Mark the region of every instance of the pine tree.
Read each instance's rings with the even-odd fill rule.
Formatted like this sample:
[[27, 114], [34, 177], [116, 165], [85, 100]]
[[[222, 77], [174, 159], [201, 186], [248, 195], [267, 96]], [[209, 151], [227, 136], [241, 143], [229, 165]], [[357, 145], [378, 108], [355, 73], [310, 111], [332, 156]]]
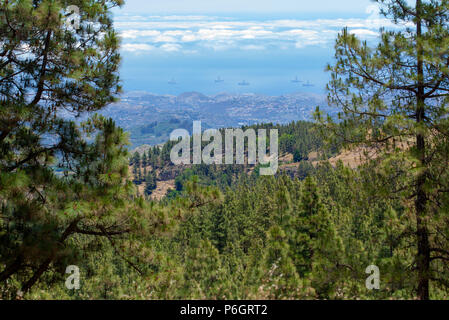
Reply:
[[130, 163], [131, 161], [131, 165], [136, 166], [136, 167], [140, 165], [140, 155], [136, 150], [132, 157]]
[[142, 169], [140, 163], [139, 164], [137, 167], [137, 184], [142, 184], [144, 176], [142, 174]]
[[187, 250], [185, 260], [185, 278], [188, 285], [193, 293], [193, 299], [216, 299], [220, 298], [220, 287], [225, 280], [222, 269], [220, 256], [218, 250], [207, 240], [201, 240], [198, 245], [192, 247]]
[[142, 157], [142, 165], [146, 170], [146, 168], [148, 165], [147, 160], [147, 156], [145, 150]]
[[[120, 92], [118, 71], [120, 59], [119, 42], [112, 24], [111, 9], [123, 3], [119, 0], [93, 1], [81, 0], [75, 2], [80, 10], [79, 29], [67, 28], [63, 10], [73, 2], [46, 0], [3, 1], [0, 5], [0, 126], [0, 243], [0, 283], [13, 277], [23, 292], [28, 292], [51, 267], [77, 258], [82, 250], [71, 239], [75, 237], [99, 237], [115, 243], [113, 238], [130, 233], [136, 219], [125, 216], [140, 210], [137, 203], [127, 201], [135, 191], [127, 179], [128, 166], [127, 135], [110, 120], [95, 115], [80, 126], [72, 120], [61, 117], [64, 110], [80, 116], [99, 110], [116, 100], [116, 94]], [[92, 139], [85, 140], [86, 135]]]
[[154, 172], [150, 171], [146, 176], [145, 181], [145, 191], [144, 191], [146, 195], [151, 195], [154, 189], [156, 189], [157, 185], [156, 177], [154, 173]]
[[382, 9], [382, 13], [397, 26], [396, 31], [381, 28], [379, 45], [372, 48], [345, 29], [338, 37], [336, 44], [335, 64], [329, 67], [332, 77], [328, 87], [330, 104], [340, 107], [343, 111], [338, 115], [342, 121], [338, 124], [331, 119], [324, 119], [317, 112], [317, 119], [323, 122], [334, 133], [333, 140], [343, 142], [347, 147], [361, 146], [377, 149], [378, 171], [396, 184], [390, 183], [379, 187], [377, 192], [386, 196], [413, 200], [413, 226], [416, 248], [417, 294], [420, 299], [429, 299], [430, 280], [441, 286], [448, 283], [434, 271], [438, 265], [446, 263], [449, 257], [447, 238], [440, 236], [447, 233], [448, 227], [447, 221], [448, 173], [447, 169], [449, 152], [448, 143], [449, 129], [447, 104], [449, 95], [449, 3], [445, 1], [432, 1], [416, 0], [414, 6], [403, 0], [377, 0]]
[[269, 286], [270, 298], [276, 299], [300, 298], [301, 281], [294, 264], [289, 255], [290, 248], [288, 243], [286, 234], [282, 228], [278, 226], [273, 226], [268, 232], [268, 238], [267, 251], [264, 258], [267, 270], [266, 281]]

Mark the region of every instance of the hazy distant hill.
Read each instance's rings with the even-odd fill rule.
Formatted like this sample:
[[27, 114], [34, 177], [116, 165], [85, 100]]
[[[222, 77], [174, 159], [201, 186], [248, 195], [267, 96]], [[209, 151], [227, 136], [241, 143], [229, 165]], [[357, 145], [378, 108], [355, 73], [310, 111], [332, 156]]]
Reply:
[[144, 144], [156, 145], [166, 141], [171, 131], [178, 128], [183, 128], [191, 131], [193, 120], [201, 120], [203, 128], [237, 127], [243, 125], [272, 122], [284, 124], [296, 120], [310, 120], [312, 113], [317, 106], [327, 109], [325, 96], [314, 94], [302, 93], [279, 96], [268, 96], [256, 94], [245, 94], [237, 95], [225, 93], [209, 96], [196, 92], [187, 92], [178, 96], [164, 95], [157, 95], [145, 92], [130, 92], [123, 95], [121, 101], [110, 106], [102, 113], [113, 118], [120, 126], [131, 132], [131, 140], [134, 147]]

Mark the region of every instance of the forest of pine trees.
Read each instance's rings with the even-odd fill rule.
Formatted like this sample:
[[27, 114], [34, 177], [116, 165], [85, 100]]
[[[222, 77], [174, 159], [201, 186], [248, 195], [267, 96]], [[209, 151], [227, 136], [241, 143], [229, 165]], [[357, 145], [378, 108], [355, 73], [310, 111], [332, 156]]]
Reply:
[[[261, 124], [252, 128], [278, 128], [281, 153], [290, 153], [298, 167], [295, 175], [259, 176], [257, 167], [249, 171], [241, 166], [196, 165], [186, 168], [175, 178], [175, 188], [160, 202], [149, 198], [157, 186], [159, 170], [170, 167], [171, 141], [130, 155], [127, 134], [112, 121], [96, 113], [118, 98], [121, 91], [119, 76], [119, 40], [113, 27], [110, 9], [123, 4], [120, 0], [76, 1], [84, 13], [79, 31], [68, 30], [61, 12], [69, 2], [48, 0], [1, 1], [0, 8], [0, 231], [0, 299], [449, 299], [449, 122], [447, 105], [449, 89], [449, 2], [417, 0], [414, 6], [403, 0], [377, 0], [385, 16], [395, 24], [408, 23], [405, 31], [380, 30], [380, 43], [372, 48], [344, 29], [335, 42], [335, 59], [328, 67], [332, 79], [328, 85], [329, 102], [341, 111], [336, 120], [316, 109], [315, 123], [295, 122], [287, 125]], [[358, 168], [350, 168], [340, 161], [333, 165], [327, 160], [344, 148], [357, 150], [375, 150], [376, 154], [359, 154], [366, 158]], [[68, 265], [78, 265], [81, 275], [80, 290], [68, 290], [64, 284]], [[370, 290], [365, 286], [366, 268], [371, 265], [379, 266], [380, 290]], [[82, 122], [62, 117], [63, 110], [85, 118]], [[320, 158], [314, 164], [308, 160], [311, 151], [319, 152]], [[32, 51], [32, 55], [22, 55], [25, 47]], [[138, 186], [144, 186], [144, 195], [137, 192]]]

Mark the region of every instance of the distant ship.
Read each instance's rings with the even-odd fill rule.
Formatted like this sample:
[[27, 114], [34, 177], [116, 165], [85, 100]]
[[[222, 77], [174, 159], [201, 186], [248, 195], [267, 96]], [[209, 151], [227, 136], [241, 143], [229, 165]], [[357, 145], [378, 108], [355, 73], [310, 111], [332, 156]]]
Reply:
[[305, 87], [314, 87], [314, 84], [309, 81], [308, 81], [302, 85]]
[[219, 77], [215, 80], [215, 83], [221, 83], [225, 81]]
[[251, 84], [245, 80], [243, 80], [243, 81], [238, 83], [239, 86], [248, 86]]
[[177, 83], [175, 79], [173, 77], [169, 82], [168, 80], [168, 84], [171, 85], [176, 85]]
[[304, 81], [299, 80], [297, 76], [292, 80], [290, 81], [293, 83], [300, 83]]

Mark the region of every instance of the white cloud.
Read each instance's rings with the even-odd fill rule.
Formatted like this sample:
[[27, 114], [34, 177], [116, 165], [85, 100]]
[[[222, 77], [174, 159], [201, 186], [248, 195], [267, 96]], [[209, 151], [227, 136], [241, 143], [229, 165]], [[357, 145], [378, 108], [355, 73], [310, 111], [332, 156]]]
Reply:
[[191, 31], [187, 31], [182, 35], [181, 40], [183, 42], [192, 42], [197, 41], [197, 38], [195, 34]]
[[352, 29], [351, 31], [350, 29], [350, 33], [357, 35], [356, 36], [363, 37], [372, 36], [370, 37], [375, 37], [379, 34], [378, 33], [371, 30], [365, 29]]
[[266, 48], [265, 46], [261, 45], [245, 45], [241, 47], [241, 49], [246, 50], [265, 50]]
[[185, 52], [195, 52], [205, 48], [216, 50], [223, 50], [239, 48], [243, 50], [263, 50], [273, 45], [283, 49], [300, 49], [310, 46], [332, 46], [337, 35], [343, 27], [348, 27], [350, 32], [364, 39], [372, 39], [377, 36], [379, 27], [394, 28], [395, 26], [389, 21], [372, 16], [365, 19], [331, 19], [297, 20], [291, 19], [256, 21], [242, 21], [229, 18], [223, 18], [199, 16], [157, 16], [141, 17], [133, 16], [131, 20], [124, 17], [117, 18], [116, 24], [124, 41], [124, 50], [129, 51], [138, 51], [140, 47], [144, 52], [157, 47], [165, 51], [172, 52], [183, 50]]
[[145, 37], [156, 37], [160, 35], [161, 33], [160, 31], [154, 30], [125, 30], [121, 32], [121, 37], [124, 39], [133, 39]]
[[165, 34], [163, 34], [152, 38], [151, 42], [158, 43], [174, 43], [178, 42], [177, 38], [175, 37], [169, 36]]
[[165, 51], [168, 52], [176, 52], [180, 50], [182, 48], [181, 45], [169, 43], [162, 45], [160, 48]]
[[138, 43], [130, 44], [132, 43], [127, 43], [122, 45], [122, 50], [130, 52], [142, 52], [151, 51], [155, 49], [155, 47], [147, 44]]

